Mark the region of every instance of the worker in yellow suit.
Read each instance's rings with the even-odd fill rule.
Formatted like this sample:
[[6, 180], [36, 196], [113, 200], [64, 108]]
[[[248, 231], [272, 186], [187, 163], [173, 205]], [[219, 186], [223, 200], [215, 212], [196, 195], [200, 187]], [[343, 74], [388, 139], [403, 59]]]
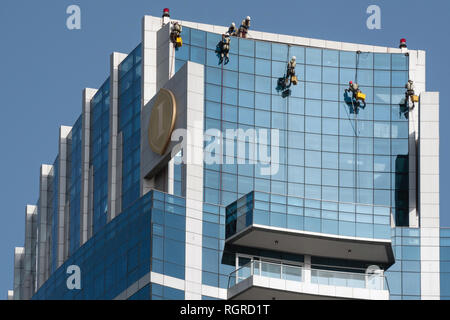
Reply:
[[180, 36], [182, 31], [182, 25], [177, 22], [175, 22], [172, 27], [171, 33], [170, 38], [171, 36], [171, 40], [175, 45], [177, 47], [181, 47], [182, 45], [182, 41]]

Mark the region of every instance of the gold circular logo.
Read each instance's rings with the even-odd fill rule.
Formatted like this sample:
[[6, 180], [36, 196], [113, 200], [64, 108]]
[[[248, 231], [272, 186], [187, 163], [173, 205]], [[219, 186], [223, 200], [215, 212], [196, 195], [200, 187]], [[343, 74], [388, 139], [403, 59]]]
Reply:
[[158, 154], [163, 155], [170, 141], [171, 135], [175, 124], [176, 114], [176, 102], [175, 97], [171, 91], [166, 89], [160, 89], [160, 90], [157, 96], [151, 112], [148, 131], [148, 138], [151, 149]]

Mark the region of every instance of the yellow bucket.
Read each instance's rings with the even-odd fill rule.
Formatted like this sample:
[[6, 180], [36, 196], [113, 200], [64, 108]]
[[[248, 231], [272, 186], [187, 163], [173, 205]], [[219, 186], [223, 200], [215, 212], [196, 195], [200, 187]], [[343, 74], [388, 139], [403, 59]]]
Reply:
[[177, 47], [181, 47], [182, 45], [182, 38], [181, 37], [177, 37], [176, 40], [176, 45]]
[[360, 100], [365, 101], [366, 97], [366, 95], [361, 92], [357, 92], [356, 99], [356, 100]]
[[297, 76], [292, 76], [291, 78], [291, 82], [293, 85], [297, 85], [298, 81]]
[[420, 102], [419, 101], [419, 96], [415, 95], [412, 96], [412, 101], [416, 103]]

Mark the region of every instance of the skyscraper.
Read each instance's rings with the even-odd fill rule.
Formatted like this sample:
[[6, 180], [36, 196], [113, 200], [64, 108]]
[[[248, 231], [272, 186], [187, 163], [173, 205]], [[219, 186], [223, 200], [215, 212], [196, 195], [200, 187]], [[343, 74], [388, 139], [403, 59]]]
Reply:
[[[250, 29], [246, 37], [230, 35], [228, 60], [222, 46], [228, 28], [171, 19], [167, 12], [163, 18], [145, 16], [142, 21], [142, 41], [130, 54], [111, 53], [110, 75], [99, 89], [85, 89], [82, 94], [82, 113], [72, 127], [60, 127], [59, 151], [53, 164], [40, 167], [40, 196], [36, 204], [26, 206], [25, 246], [15, 250], [14, 299], [389, 299], [437, 299], [450, 297], [450, 280], [446, 260], [450, 260], [449, 232], [439, 225], [439, 93], [426, 91], [425, 51], [361, 45], [260, 32]], [[295, 56], [295, 77], [289, 74], [288, 63]], [[180, 35], [173, 33], [176, 21], [182, 26]], [[414, 87], [410, 93], [405, 87], [410, 79]]]

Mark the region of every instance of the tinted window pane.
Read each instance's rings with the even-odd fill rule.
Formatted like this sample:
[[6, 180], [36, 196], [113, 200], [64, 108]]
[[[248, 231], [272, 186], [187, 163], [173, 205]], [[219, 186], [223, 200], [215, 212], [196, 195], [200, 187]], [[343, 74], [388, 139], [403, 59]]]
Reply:
[[321, 65], [322, 63], [322, 52], [320, 49], [310, 48], [306, 48], [306, 64], [315, 65]]

